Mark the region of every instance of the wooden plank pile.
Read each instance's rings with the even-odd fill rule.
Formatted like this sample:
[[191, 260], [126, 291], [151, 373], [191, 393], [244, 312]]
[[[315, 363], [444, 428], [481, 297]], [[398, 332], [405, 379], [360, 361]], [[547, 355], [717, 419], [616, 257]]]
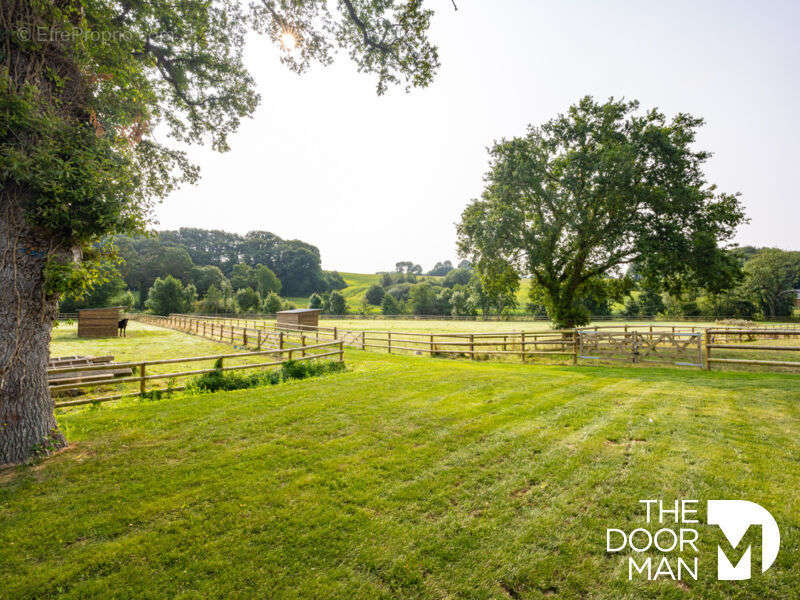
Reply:
[[[77, 383], [92, 381], [102, 382], [106, 381], [112, 381], [117, 377], [133, 375], [131, 367], [123, 368], [114, 368], [113, 356], [92, 357], [88, 356], [63, 357], [51, 358], [48, 364], [48, 381], [49, 385]], [[108, 364], [108, 369], [84, 371], [73, 371], [62, 373], [50, 371], [54, 370], [84, 366], [104, 365]]]

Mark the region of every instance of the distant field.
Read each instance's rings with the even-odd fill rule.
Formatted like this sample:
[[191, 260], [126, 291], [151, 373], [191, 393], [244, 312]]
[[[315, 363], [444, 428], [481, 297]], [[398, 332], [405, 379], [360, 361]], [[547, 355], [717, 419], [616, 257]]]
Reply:
[[[462, 320], [408, 319], [349, 319], [327, 318], [323, 316], [320, 322], [321, 326], [331, 327], [336, 326], [346, 329], [380, 331], [400, 331], [429, 332], [484, 332], [488, 333], [495, 332], [545, 331], [552, 329], [552, 324], [548, 321], [496, 321]], [[709, 326], [709, 322], [689, 322], [653, 321], [652, 325], [692, 327], [691, 326], [705, 327]], [[624, 325], [647, 326], [651, 322], [633, 321], [598, 321], [589, 326]]]
[[[797, 376], [648, 368], [548, 367], [346, 352], [347, 373], [257, 389], [144, 401], [136, 399], [58, 412], [57, 418], [71, 446], [38, 465], [0, 471], [0, 598], [207, 598], [490, 599], [591, 598], [596, 600], [701, 598], [714, 600], [798, 597], [800, 530], [800, 408]], [[624, 557], [605, 553], [605, 527], [642, 527], [640, 498], [747, 499], [768, 508], [781, 528], [781, 552], [771, 569], [747, 582], [716, 582], [716, 545], [722, 541], [713, 528], [701, 535], [700, 581], [628, 581]], [[141, 354], [207, 350], [205, 341], [174, 332], [156, 330], [124, 340], [75, 341], [65, 332], [54, 341], [54, 352]]]

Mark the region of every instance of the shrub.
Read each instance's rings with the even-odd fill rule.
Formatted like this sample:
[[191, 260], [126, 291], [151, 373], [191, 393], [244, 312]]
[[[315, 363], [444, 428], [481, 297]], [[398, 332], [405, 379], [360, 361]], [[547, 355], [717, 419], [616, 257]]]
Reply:
[[243, 374], [236, 372], [225, 372], [221, 370], [221, 359], [217, 359], [213, 372], [204, 374], [193, 381], [189, 384], [188, 388], [212, 392], [217, 391], [226, 391], [256, 387], [262, 385], [273, 385], [293, 379], [303, 379], [324, 374], [340, 372], [345, 369], [344, 363], [332, 361], [315, 362], [307, 361], [288, 361], [284, 363], [279, 371], [275, 371], [247, 374]]
[[258, 293], [248, 286], [237, 291], [236, 296], [236, 302], [241, 311], [246, 312], [256, 311], [260, 307], [261, 299]]
[[329, 302], [329, 312], [332, 314], [341, 315], [346, 313], [346, 303], [345, 299], [342, 294], [337, 291], [333, 291], [330, 295]]
[[400, 313], [400, 308], [396, 300], [392, 295], [387, 293], [384, 296], [381, 307], [382, 307], [382, 313], [386, 315], [395, 315]]
[[445, 276], [442, 282], [442, 286], [451, 288], [457, 285], [467, 285], [469, 282], [472, 275], [472, 268], [463, 268], [459, 267], [459, 268], [449, 271]]
[[204, 298], [200, 303], [200, 310], [204, 313], [209, 313], [216, 314], [224, 311], [225, 306], [224, 297], [221, 291], [216, 286], [212, 284], [209, 288]]
[[403, 283], [394, 285], [386, 290], [386, 293], [390, 295], [399, 302], [404, 302], [408, 300], [410, 292], [411, 285], [407, 283]]
[[347, 284], [344, 280], [340, 273], [336, 271], [323, 271], [323, 278], [326, 284], [327, 290], [338, 290], [346, 288]]
[[411, 286], [409, 296], [409, 303], [414, 314], [421, 315], [429, 315], [435, 313], [435, 308], [436, 296], [433, 288], [427, 281]]
[[316, 309], [322, 309], [324, 304], [323, 298], [319, 294], [315, 292], [310, 296], [309, 303], [309, 308]]
[[368, 303], [376, 306], [380, 305], [382, 301], [385, 294], [384, 288], [377, 284], [369, 287], [365, 294], [365, 298]]
[[264, 300], [263, 305], [263, 309], [265, 313], [269, 314], [273, 314], [278, 312], [282, 310], [283, 304], [282, 300], [278, 295], [271, 291]]

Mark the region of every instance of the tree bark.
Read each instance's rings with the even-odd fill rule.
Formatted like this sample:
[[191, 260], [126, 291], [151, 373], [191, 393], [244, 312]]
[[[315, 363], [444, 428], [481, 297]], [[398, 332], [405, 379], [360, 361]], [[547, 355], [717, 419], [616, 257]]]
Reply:
[[66, 442], [55, 421], [53, 403], [47, 384], [47, 370], [52, 324], [57, 315], [57, 297], [47, 295], [45, 288], [45, 264], [52, 249], [25, 221], [20, 197], [7, 189], [0, 193], [0, 464], [24, 462], [35, 456], [48, 453], [65, 446]]

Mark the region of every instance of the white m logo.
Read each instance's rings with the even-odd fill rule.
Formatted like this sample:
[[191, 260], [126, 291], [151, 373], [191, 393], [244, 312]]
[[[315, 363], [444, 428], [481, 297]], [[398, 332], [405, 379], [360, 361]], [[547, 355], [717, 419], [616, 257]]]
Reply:
[[[735, 549], [751, 525], [762, 525], [762, 572], [766, 571], [774, 562], [778, 554], [780, 543], [780, 535], [777, 523], [768, 511], [756, 503], [740, 500], [709, 500], [707, 505], [708, 523], [719, 526], [731, 546]], [[732, 565], [722, 548], [718, 546], [718, 580], [743, 580], [751, 578], [751, 546], [748, 545], [736, 566]]]

